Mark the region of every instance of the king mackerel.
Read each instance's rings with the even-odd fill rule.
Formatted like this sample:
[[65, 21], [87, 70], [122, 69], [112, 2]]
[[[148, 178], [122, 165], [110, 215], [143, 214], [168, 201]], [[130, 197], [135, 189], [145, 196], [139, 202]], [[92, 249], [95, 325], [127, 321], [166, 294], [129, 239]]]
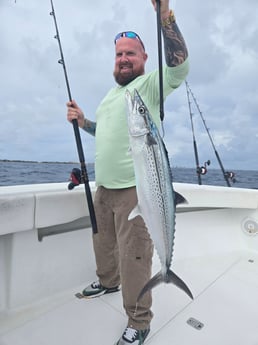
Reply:
[[180, 194], [174, 191], [172, 181], [172, 176], [167, 151], [158, 129], [153, 120], [146, 106], [136, 89], [132, 96], [127, 89], [126, 97], [128, 112], [128, 128], [131, 154], [133, 159], [136, 179], [136, 184], [138, 203], [131, 212], [128, 219], [130, 220], [134, 218], [138, 215], [142, 216], [152, 239], [161, 263], [161, 271], [156, 274], [143, 288], [138, 297], [138, 301], [149, 290], [163, 282], [168, 283], [172, 283], [184, 291], [189, 297], [193, 299], [193, 295], [185, 283], [170, 269], [173, 255], [175, 230], [175, 213], [177, 204], [186, 202], [185, 198]]

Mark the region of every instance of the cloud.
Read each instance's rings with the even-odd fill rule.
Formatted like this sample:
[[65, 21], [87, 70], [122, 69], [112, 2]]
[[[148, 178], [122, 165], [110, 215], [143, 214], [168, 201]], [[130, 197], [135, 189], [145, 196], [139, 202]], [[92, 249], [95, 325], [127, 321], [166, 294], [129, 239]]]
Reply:
[[[255, 157], [258, 144], [257, 98], [258, 88], [256, 80], [258, 49], [257, 37], [258, 29], [258, 17], [256, 0], [248, 0], [245, 6], [238, 0], [209, 2], [185, 0], [173, 3], [178, 24], [185, 38], [189, 51], [191, 69], [187, 79], [210, 131], [216, 148], [226, 166], [236, 169], [258, 169]], [[12, 159], [78, 161], [77, 153], [72, 126], [66, 120], [66, 104], [68, 97], [62, 66], [57, 62], [60, 58], [58, 43], [54, 38], [55, 32], [53, 17], [48, 14], [51, 10], [50, 2], [36, 2], [32, 0], [5, 0], [0, 3], [1, 15], [0, 28], [2, 33], [0, 37], [1, 50], [0, 61], [1, 70], [0, 117], [0, 159]], [[72, 3], [54, 0], [55, 9], [69, 80], [72, 96], [82, 108], [87, 117], [94, 120], [96, 108], [104, 95], [115, 84], [113, 79], [114, 53], [113, 38], [117, 32], [130, 29], [139, 33], [145, 44], [149, 57], [146, 67], [147, 72], [157, 67], [156, 15], [150, 1], [133, 0], [129, 2], [96, 0], [92, 2], [76, 0]], [[183, 83], [165, 102], [165, 140], [174, 165], [194, 167], [193, 140], [185, 85]], [[215, 168], [214, 151], [197, 108], [193, 108], [194, 127], [201, 162], [211, 158]], [[81, 132], [86, 161], [93, 162], [95, 153], [95, 139]]]

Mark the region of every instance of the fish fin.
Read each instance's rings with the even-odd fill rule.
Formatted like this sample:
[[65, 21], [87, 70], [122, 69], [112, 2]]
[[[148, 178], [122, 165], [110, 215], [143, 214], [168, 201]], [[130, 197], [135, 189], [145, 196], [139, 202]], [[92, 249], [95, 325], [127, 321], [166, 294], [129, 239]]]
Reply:
[[181, 278], [178, 277], [173, 271], [169, 269], [166, 274], [166, 283], [171, 283], [175, 285], [183, 291], [192, 299], [193, 299], [193, 296], [189, 288], [188, 287]]
[[139, 301], [143, 296], [146, 292], [152, 289], [163, 282], [164, 282], [163, 275], [162, 277], [162, 272], [160, 271], [150, 279], [142, 289], [139, 295], [138, 294], [137, 303], [139, 302]]
[[190, 290], [180, 277], [178, 277], [172, 270], [168, 269], [165, 276], [163, 275], [161, 271], [151, 278], [143, 288], [140, 293], [137, 299], [137, 304], [139, 301], [143, 296], [146, 292], [152, 289], [158, 285], [163, 282], [168, 283], [172, 283], [183, 291], [193, 300], [193, 296]]
[[141, 211], [139, 205], [137, 204], [132, 210], [129, 215], [128, 218], [128, 220], [131, 220], [140, 215], [141, 217]]
[[148, 132], [147, 139], [147, 144], [148, 146], [157, 145], [157, 142], [153, 136], [149, 133]]
[[186, 199], [179, 193], [177, 192], [175, 192], [175, 205], [176, 205], [184, 203], [188, 203]]

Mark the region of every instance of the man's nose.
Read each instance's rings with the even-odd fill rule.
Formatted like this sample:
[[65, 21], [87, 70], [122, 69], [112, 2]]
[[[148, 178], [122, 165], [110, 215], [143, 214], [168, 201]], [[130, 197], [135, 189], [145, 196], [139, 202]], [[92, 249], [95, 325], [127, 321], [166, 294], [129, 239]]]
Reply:
[[126, 53], [123, 53], [121, 56], [120, 61], [124, 61], [122, 62], [126, 61], [127, 62], [128, 61], [128, 57]]

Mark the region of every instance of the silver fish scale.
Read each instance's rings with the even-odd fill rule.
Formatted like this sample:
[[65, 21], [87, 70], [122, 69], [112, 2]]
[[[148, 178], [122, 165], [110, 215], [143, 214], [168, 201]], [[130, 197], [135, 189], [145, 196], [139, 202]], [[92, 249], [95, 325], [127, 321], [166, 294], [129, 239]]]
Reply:
[[152, 145], [148, 147], [147, 160], [149, 163], [149, 174], [148, 178], [153, 187], [152, 190], [152, 197], [156, 202], [162, 222], [163, 239], [165, 244], [165, 257], [159, 258], [162, 260], [166, 267], [169, 267], [172, 259], [173, 251], [174, 235], [175, 225], [174, 204], [174, 200], [170, 170], [169, 163], [167, 160], [166, 154], [163, 149], [164, 145], [159, 133], [154, 131], [153, 134], [156, 141], [158, 145]]
[[137, 188], [138, 206], [136, 213], [141, 215], [145, 222], [161, 262], [163, 272], [165, 273], [170, 265], [172, 258], [174, 241], [175, 219], [174, 193], [171, 178], [169, 163], [164, 144], [157, 127], [153, 121], [146, 107], [138, 94], [135, 93], [133, 99], [128, 91], [127, 95], [129, 136], [131, 151], [133, 157]]
[[[130, 220], [139, 215], [143, 217], [161, 262], [161, 270], [150, 279], [141, 290], [137, 299], [137, 303], [146, 292], [150, 290], [162, 282], [168, 283], [172, 283], [185, 292], [191, 298], [193, 298], [192, 293], [182, 279], [175, 274], [170, 268], [172, 261], [172, 257], [174, 244], [175, 222], [175, 210], [176, 206], [171, 173], [167, 151], [157, 128], [152, 120], [150, 115], [140, 96], [135, 89], [133, 99], [129, 91], [126, 92], [126, 96], [128, 108], [128, 121], [129, 137], [135, 172], [138, 203], [131, 212], [128, 218]], [[184, 200], [183, 196], [177, 195], [177, 202]]]

